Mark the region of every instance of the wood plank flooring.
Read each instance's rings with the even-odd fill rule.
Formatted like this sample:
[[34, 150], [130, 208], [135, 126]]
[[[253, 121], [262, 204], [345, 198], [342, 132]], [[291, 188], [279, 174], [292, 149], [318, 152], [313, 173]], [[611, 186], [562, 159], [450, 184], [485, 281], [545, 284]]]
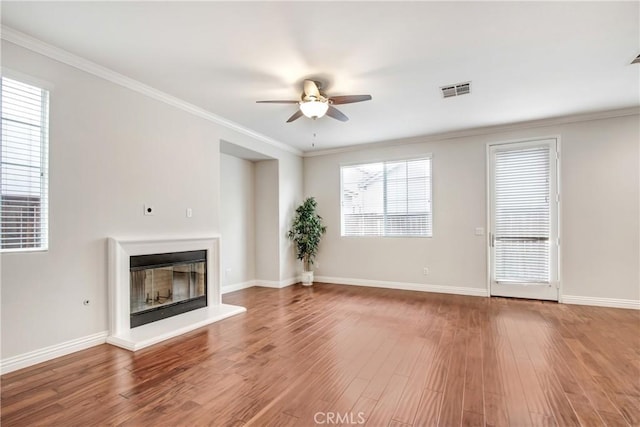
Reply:
[[1, 390], [1, 426], [65, 426], [113, 425], [134, 426], [301, 426], [322, 425], [415, 426], [640, 426], [640, 312], [636, 311], [498, 298], [485, 298], [322, 284], [309, 288], [295, 286], [283, 289], [253, 288], [224, 295], [224, 302], [246, 306], [248, 312], [134, 353], [106, 344], [2, 376]]

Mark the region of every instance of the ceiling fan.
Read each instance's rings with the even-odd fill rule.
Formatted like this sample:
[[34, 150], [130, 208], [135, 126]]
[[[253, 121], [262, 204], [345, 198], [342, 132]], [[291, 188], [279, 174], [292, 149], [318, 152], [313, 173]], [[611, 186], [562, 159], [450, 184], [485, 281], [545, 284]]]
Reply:
[[304, 80], [303, 92], [300, 100], [277, 100], [255, 101], [258, 103], [270, 103], [299, 104], [299, 109], [287, 121], [287, 123], [293, 122], [304, 115], [309, 118], [316, 119], [326, 115], [340, 121], [345, 122], [349, 120], [347, 116], [333, 106], [334, 105], [353, 103], [371, 100], [371, 95], [348, 95], [327, 97], [324, 93], [320, 92], [321, 83], [313, 80]]

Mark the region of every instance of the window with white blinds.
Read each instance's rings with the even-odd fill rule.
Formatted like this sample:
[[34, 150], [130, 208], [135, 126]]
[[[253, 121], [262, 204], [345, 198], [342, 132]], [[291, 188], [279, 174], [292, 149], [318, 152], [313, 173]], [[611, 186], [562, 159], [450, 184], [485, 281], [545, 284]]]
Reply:
[[535, 147], [497, 151], [494, 158], [495, 177], [494, 188], [495, 199], [494, 228], [495, 282], [550, 283], [550, 277], [551, 206], [550, 193], [550, 146]]
[[0, 144], [0, 224], [1, 238], [0, 247], [2, 251], [35, 250], [47, 249], [48, 243], [48, 90], [3, 77], [1, 81], [1, 114], [2, 128]]
[[406, 160], [382, 162], [345, 166], [341, 167], [342, 229], [342, 236], [405, 236], [428, 237], [432, 236], [431, 169], [431, 158], [426, 158]]

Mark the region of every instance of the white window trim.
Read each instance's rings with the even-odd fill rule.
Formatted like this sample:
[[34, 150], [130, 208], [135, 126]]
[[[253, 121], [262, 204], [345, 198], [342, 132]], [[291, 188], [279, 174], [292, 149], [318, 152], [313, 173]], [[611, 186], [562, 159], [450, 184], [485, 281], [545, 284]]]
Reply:
[[[49, 210], [50, 206], [49, 176], [50, 162], [49, 148], [50, 130], [50, 104], [51, 94], [54, 86], [48, 82], [6, 67], [0, 67], [0, 78], [7, 78], [18, 82], [36, 87], [47, 92], [47, 97], [45, 107], [42, 112], [43, 117], [41, 122], [46, 122], [46, 126], [42, 143], [42, 155], [44, 158], [41, 162], [42, 168], [46, 171], [46, 175], [42, 178], [46, 183], [46, 200], [43, 204], [42, 210], [46, 212], [45, 227], [46, 231], [42, 239], [43, 243], [39, 247], [25, 248], [9, 248], [3, 249], [0, 245], [0, 253], [4, 254], [21, 253], [25, 253], [48, 252], [50, 245], [50, 214]], [[42, 225], [39, 226], [42, 230]]]
[[[434, 168], [433, 165], [433, 153], [424, 153], [422, 154], [416, 154], [378, 158], [372, 158], [365, 160], [358, 160], [343, 162], [339, 162], [339, 170], [340, 180], [339, 184], [340, 204], [340, 211], [339, 215], [340, 221], [340, 238], [349, 239], [358, 238], [369, 239], [374, 238], [411, 239], [417, 238], [420, 239], [429, 239], [434, 237], [434, 220], [433, 197]], [[428, 235], [360, 235], [356, 236], [348, 235], [344, 235], [343, 212], [343, 179], [342, 168], [346, 167], [371, 164], [376, 163], [390, 163], [403, 161], [420, 160], [428, 160], [430, 161], [430, 188], [429, 201], [431, 204], [431, 233]]]

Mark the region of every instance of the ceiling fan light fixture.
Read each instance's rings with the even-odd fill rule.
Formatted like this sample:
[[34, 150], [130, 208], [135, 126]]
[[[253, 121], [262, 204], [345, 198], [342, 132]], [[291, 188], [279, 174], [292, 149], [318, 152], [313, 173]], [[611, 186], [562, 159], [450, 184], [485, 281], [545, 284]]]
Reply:
[[317, 100], [301, 101], [299, 105], [300, 110], [306, 117], [311, 118], [318, 118], [323, 117], [326, 113], [329, 107], [328, 100]]
[[298, 104], [298, 110], [285, 122], [290, 123], [304, 116], [308, 118], [315, 119], [325, 116], [344, 122], [349, 121], [348, 117], [336, 108], [335, 105], [348, 104], [372, 100], [371, 95], [342, 95], [329, 97], [318, 89], [323, 85], [316, 81], [308, 79], [304, 81], [302, 94], [298, 100], [273, 100], [255, 101], [259, 103], [286, 104]]

